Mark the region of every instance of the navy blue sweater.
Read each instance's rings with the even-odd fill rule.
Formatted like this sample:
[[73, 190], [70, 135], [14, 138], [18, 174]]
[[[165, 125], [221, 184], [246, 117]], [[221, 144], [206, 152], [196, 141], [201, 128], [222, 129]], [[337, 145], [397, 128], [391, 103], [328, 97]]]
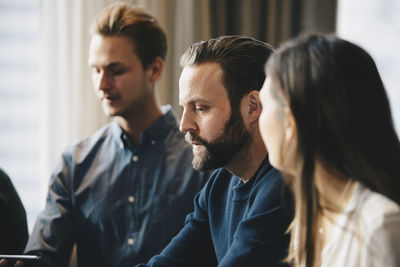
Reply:
[[281, 263], [282, 258], [286, 257], [289, 238], [285, 233], [292, 218], [292, 214], [288, 200], [282, 197], [282, 178], [278, 171], [272, 168], [267, 158], [262, 164], [254, 177], [245, 183], [222, 167], [214, 172], [205, 186], [196, 196], [194, 201], [195, 211], [187, 216], [185, 226], [179, 233], [161, 253], [151, 259], [147, 265], [141, 264], [136, 267], [153, 266], [172, 266], [176, 267], [183, 266], [227, 266], [231, 267], [238, 266], [286, 266]]

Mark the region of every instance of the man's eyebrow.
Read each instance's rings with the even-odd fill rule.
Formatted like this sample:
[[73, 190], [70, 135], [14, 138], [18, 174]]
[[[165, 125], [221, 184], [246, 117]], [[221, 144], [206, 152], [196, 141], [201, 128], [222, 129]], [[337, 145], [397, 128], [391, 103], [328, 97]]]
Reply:
[[106, 64], [106, 68], [111, 68], [117, 66], [124, 66], [124, 64], [120, 62], [113, 62], [111, 63], [107, 65]]
[[[111, 68], [119, 66], [124, 66], [124, 64], [120, 62], [112, 62], [104, 66], [104, 68]], [[97, 64], [91, 63], [93, 64], [88, 64], [92, 67], [95, 67], [102, 66]]]
[[179, 105], [188, 104], [194, 104], [198, 103], [203, 104], [211, 104], [212, 102], [212, 101], [204, 99], [205, 98], [197, 97], [191, 97], [193, 98], [189, 98], [187, 102], [186, 100], [185, 103], [182, 103], [182, 101], [179, 101]]

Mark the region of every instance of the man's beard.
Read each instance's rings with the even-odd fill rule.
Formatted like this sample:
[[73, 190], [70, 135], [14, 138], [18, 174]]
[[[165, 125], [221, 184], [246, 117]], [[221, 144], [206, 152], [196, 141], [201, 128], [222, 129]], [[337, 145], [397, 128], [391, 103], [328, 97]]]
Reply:
[[204, 146], [205, 149], [197, 153], [193, 152], [193, 159], [192, 164], [194, 169], [201, 171], [214, 169], [225, 166], [244, 146], [249, 137], [249, 134], [245, 127], [239, 110], [233, 113], [232, 113], [229, 119], [225, 124], [223, 133], [217, 138], [210, 142], [205, 141], [204, 139], [189, 132], [186, 133], [185, 138], [188, 143], [196, 142]]

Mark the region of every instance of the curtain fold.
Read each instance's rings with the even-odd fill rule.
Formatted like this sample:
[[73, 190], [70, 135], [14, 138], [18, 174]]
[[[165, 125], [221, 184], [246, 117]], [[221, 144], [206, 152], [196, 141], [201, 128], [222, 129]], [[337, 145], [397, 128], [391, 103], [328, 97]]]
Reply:
[[66, 146], [92, 133], [107, 121], [92, 89], [90, 71], [87, 65], [88, 49], [90, 39], [89, 32], [90, 21], [101, 8], [114, 1], [87, 0], [83, 1], [77, 0], [41, 0], [41, 59], [40, 63], [41, 81], [41, 104], [40, 129], [41, 143], [40, 160], [41, 196], [45, 195], [50, 172], [60, 158], [61, 153]]
[[212, 25], [211, 34], [214, 37], [222, 35], [234, 35], [241, 34], [248, 35], [269, 43], [276, 47], [282, 42], [303, 32], [314, 31], [329, 33], [335, 31], [336, 19], [337, 0], [327, 0], [323, 1], [313, 0], [305, 0], [301, 1], [295, 0], [253, 0], [249, 1], [239, 0], [218, 0], [214, 1], [210, 0], [210, 12]]

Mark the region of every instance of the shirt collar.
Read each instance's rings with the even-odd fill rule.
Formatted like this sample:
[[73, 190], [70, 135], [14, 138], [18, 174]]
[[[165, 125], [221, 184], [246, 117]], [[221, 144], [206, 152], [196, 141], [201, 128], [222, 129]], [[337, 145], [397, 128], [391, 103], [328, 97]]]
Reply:
[[[163, 114], [160, 118], [158, 118], [155, 122], [142, 132], [141, 136], [140, 136], [138, 145], [147, 144], [153, 145], [164, 139], [171, 130], [177, 130], [178, 127], [177, 120], [172, 110], [170, 105], [166, 105], [161, 107]], [[119, 144], [121, 148], [128, 147], [133, 148], [128, 139], [126, 135], [116, 121], [116, 120], [111, 121], [112, 132], [115, 139]]]

